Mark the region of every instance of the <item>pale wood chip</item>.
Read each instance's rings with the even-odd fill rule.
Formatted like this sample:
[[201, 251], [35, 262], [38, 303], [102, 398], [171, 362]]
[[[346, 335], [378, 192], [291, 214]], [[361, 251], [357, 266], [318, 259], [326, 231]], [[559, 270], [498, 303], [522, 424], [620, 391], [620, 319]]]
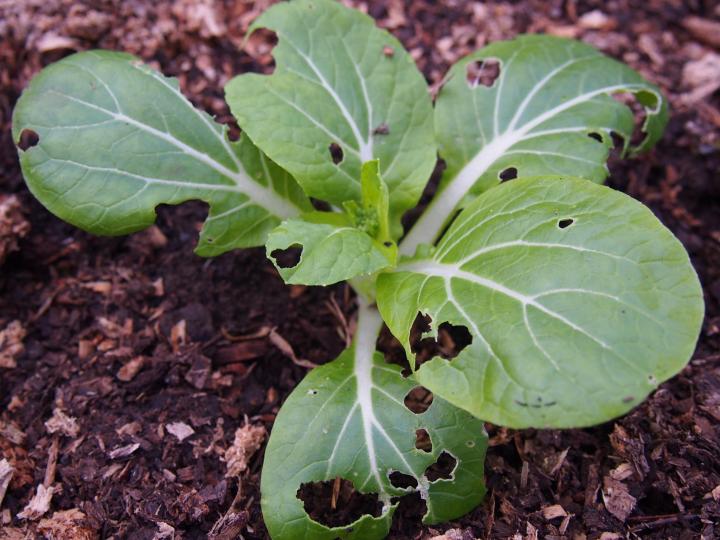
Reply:
[[18, 518], [33, 521], [38, 519], [44, 515], [49, 509], [50, 505], [55, 489], [53, 486], [47, 487], [40, 483], [37, 487], [36, 493], [22, 511], [17, 516]]
[[682, 21], [682, 25], [695, 37], [701, 41], [716, 48], [720, 48], [720, 21], [716, 21], [695, 16], [689, 16]]
[[0, 420], [0, 436], [17, 445], [22, 445], [24, 442], [26, 437], [25, 433], [21, 430], [12, 422], [7, 422]]
[[260, 447], [265, 439], [267, 433], [266, 428], [262, 425], [246, 424], [236, 430], [234, 440], [232, 446], [227, 449], [225, 453], [225, 459], [227, 467], [226, 477], [237, 477], [247, 469], [249, 460]]
[[50, 32], [41, 37], [36, 44], [36, 47], [39, 52], [46, 52], [64, 49], [73, 49], [75, 50], [79, 48], [77, 41], [73, 39]]
[[38, 531], [42, 533], [47, 540], [93, 540], [98, 538], [98, 533], [91, 528], [85, 525], [86, 515], [76, 507], [68, 510], [54, 512], [50, 518], [43, 519], [39, 522]]
[[194, 429], [187, 424], [183, 422], [175, 422], [173, 423], [166, 424], [167, 431], [173, 435], [181, 442], [195, 433]]
[[627, 463], [622, 463], [614, 469], [609, 472], [610, 476], [615, 480], [621, 481], [626, 479], [633, 475], [634, 469], [631, 464]]
[[7, 325], [0, 333], [0, 368], [4, 368], [11, 369], [17, 367], [16, 358], [24, 352], [24, 347], [23, 340], [26, 335], [26, 331], [21, 322], [16, 319]]
[[637, 501], [629, 492], [627, 486], [623, 483], [614, 479], [610, 476], [606, 476], [603, 481], [603, 486], [602, 495], [605, 506], [609, 513], [616, 517], [619, 521], [624, 522], [634, 509]]
[[120, 381], [125, 382], [129, 382], [133, 380], [135, 376], [139, 373], [143, 366], [145, 362], [144, 356], [138, 356], [133, 358], [124, 364], [117, 372], [116, 376]]
[[54, 408], [52, 417], [45, 422], [45, 427], [50, 434], [59, 433], [72, 438], [76, 438], [79, 433], [79, 427], [75, 418], [67, 415], [59, 408]]
[[526, 525], [526, 535], [524, 540], [538, 540], [538, 532], [537, 528], [528, 521]]
[[19, 249], [19, 240], [26, 236], [30, 230], [30, 224], [25, 217], [20, 200], [16, 195], [0, 195], [0, 264], [3, 263], [7, 255]]
[[9, 484], [12, 479], [14, 473], [14, 469], [7, 459], [2, 459], [0, 462], [0, 506], [1, 506]]
[[557, 504], [542, 508], [542, 513], [545, 520], [550, 520], [562, 517], [566, 517], [567, 513], [561, 505]]
[[153, 540], [171, 540], [175, 538], [175, 530], [172, 526], [167, 523], [161, 521], [157, 521], [158, 530], [153, 537]]
[[133, 443], [128, 445], [116, 448], [108, 453], [108, 456], [112, 459], [117, 459], [126, 457], [130, 455], [136, 451], [140, 447], [140, 443]]
[[477, 540], [475, 536], [468, 530], [457, 529], [453, 528], [446, 531], [443, 535], [434, 536], [429, 540]]

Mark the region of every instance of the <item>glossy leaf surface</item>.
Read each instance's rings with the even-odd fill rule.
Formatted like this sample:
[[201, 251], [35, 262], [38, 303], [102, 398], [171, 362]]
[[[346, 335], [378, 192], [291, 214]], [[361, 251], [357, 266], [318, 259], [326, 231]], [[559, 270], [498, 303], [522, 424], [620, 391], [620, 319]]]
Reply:
[[431, 316], [434, 332], [442, 322], [467, 327], [473, 341], [451, 361], [437, 358], [422, 365], [414, 377], [437, 395], [487, 421], [513, 427], [569, 427], [596, 424], [625, 413], [686, 364], [695, 347], [704, 311], [701, 287], [682, 244], [642, 204], [619, 192], [579, 179], [549, 177], [513, 180], [483, 194], [463, 211], [431, 255], [400, 264], [396, 271], [379, 276], [377, 301], [387, 325], [410, 353], [409, 331], [418, 313]]
[[228, 140], [225, 127], [215, 123], [209, 115], [196, 109], [179, 91], [177, 81], [163, 76], [128, 54], [105, 51], [92, 51], [72, 55], [46, 68], [34, 78], [18, 102], [13, 119], [13, 138], [19, 142], [24, 133], [35, 133], [39, 139], [36, 145], [20, 151], [20, 161], [25, 178], [32, 192], [49, 210], [70, 223], [96, 234], [119, 235], [143, 229], [154, 222], [156, 205], [177, 204], [194, 198], [210, 204], [210, 213], [203, 229], [197, 251], [204, 256], [216, 255], [233, 248], [262, 245], [269, 231], [283, 220], [309, 208], [306, 198], [290, 175], [272, 163], [246, 137], [235, 143]]
[[376, 27], [372, 19], [333, 0], [295, 0], [274, 5], [255, 22], [251, 30], [262, 27], [277, 32], [278, 43], [273, 52], [277, 68], [271, 76], [248, 74], [234, 78], [226, 87], [227, 100], [242, 129], [274, 160], [294, 176], [310, 196], [339, 206], [350, 200], [360, 201], [360, 169], [364, 162], [379, 158], [381, 174], [390, 191], [390, 220], [395, 238], [401, 234], [400, 218], [405, 211], [415, 206], [435, 164], [436, 158], [431, 103], [426, 83], [409, 55], [394, 37]]
[[[363, 308], [353, 346], [334, 361], [312, 370], [286, 401], [275, 422], [264, 460], [261, 489], [263, 513], [270, 533], [274, 540], [347, 538], [369, 540], [386, 537], [397, 503], [393, 498], [405, 495], [417, 489], [427, 504], [426, 523], [435, 523], [455, 518], [469, 511], [481, 501], [485, 491], [483, 469], [487, 438], [482, 421], [436, 397], [426, 412], [415, 414], [406, 407], [403, 399], [417, 384], [401, 375], [399, 366], [387, 364], [374, 349], [381, 321], [375, 309]], [[329, 528], [309, 518], [297, 493], [302, 484], [327, 480], [332, 481], [338, 477], [351, 481], [358, 492], [377, 494], [383, 508], [378, 517], [365, 515], [355, 522], [341, 527]], [[424, 473], [444, 450], [457, 460], [451, 478], [429, 481]], [[397, 470], [415, 480], [417, 488], [399, 488], [391, 484], [390, 474]], [[431, 452], [416, 448], [416, 429], [426, 429], [432, 442]]]
[[[658, 88], [646, 81], [634, 70], [581, 42], [549, 36], [527, 35], [508, 41], [496, 42], [464, 58], [452, 67], [436, 101], [435, 126], [440, 154], [447, 164], [437, 195], [403, 243], [402, 252], [411, 256], [419, 243], [432, 243], [453, 213], [481, 193], [507, 178], [560, 174], [585, 178], [600, 183], [607, 177], [606, 159], [613, 145], [612, 132], [624, 140], [624, 148], [634, 153], [651, 147], [661, 136], [667, 120], [667, 104]], [[612, 97], [622, 93], [635, 95], [645, 112], [644, 137], [638, 146], [630, 147], [635, 119], [630, 108]], [[499, 73], [493, 81], [482, 75], [495, 62]]]

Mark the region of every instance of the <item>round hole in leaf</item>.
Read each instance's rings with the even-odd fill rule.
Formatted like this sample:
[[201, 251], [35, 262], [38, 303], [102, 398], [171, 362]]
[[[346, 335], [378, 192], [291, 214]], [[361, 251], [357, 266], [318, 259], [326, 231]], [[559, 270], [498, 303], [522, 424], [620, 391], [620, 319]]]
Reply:
[[501, 65], [499, 61], [495, 59], [483, 59], [468, 63], [466, 70], [466, 78], [469, 88], [475, 88], [479, 86], [492, 87], [500, 75]]
[[329, 145], [329, 152], [332, 160], [334, 164], [338, 165], [342, 162], [344, 158], [344, 154], [342, 148], [336, 143], [334, 142]]
[[366, 514], [378, 517], [382, 514], [382, 504], [379, 500], [377, 494], [363, 494], [358, 492], [350, 481], [340, 478], [318, 482], [310, 482], [302, 484], [298, 490], [296, 495], [303, 503], [305, 511], [313, 520], [330, 527], [337, 527], [350, 525]]
[[39, 137], [38, 133], [31, 129], [22, 129], [17, 145], [22, 151], [26, 151], [30, 148], [36, 146], [39, 142]]
[[428, 467], [425, 472], [425, 477], [431, 482], [443, 479], [452, 479], [454, 471], [458, 464], [457, 459], [446, 451], [443, 451], [438, 457], [437, 461]]
[[575, 223], [575, 219], [573, 218], [563, 218], [565, 219], [560, 219], [557, 224], [558, 228], [561, 229], [565, 229], [571, 226]]
[[267, 28], [258, 28], [247, 36], [244, 48], [256, 63], [260, 65], [263, 73], [267, 75], [274, 73], [276, 64], [272, 55], [272, 51], [278, 43], [278, 37], [276, 32]]
[[395, 487], [400, 489], [417, 488], [418, 484], [416, 478], [410, 475], [403, 473], [399, 471], [392, 471], [388, 476], [391, 484]]
[[656, 102], [656, 96], [649, 92], [641, 91], [637, 93], [629, 92], [620, 92], [611, 95], [614, 99], [629, 108], [633, 115], [634, 121], [633, 131], [630, 137], [630, 145], [635, 146], [641, 145], [646, 136], [643, 127], [647, 117], [647, 112], [646, 107], [652, 107], [651, 102]]
[[271, 257], [275, 260], [278, 267], [285, 269], [295, 267], [300, 261], [302, 254], [303, 247], [296, 244], [284, 249], [277, 249], [271, 252]]
[[517, 168], [513, 167], [508, 167], [499, 173], [498, 177], [501, 181], [505, 181], [510, 180], [517, 178], [517, 172], [518, 174]]
[[415, 448], [429, 453], [432, 452], [432, 441], [429, 434], [427, 430], [422, 428], [416, 430]]
[[416, 414], [423, 414], [431, 406], [433, 399], [433, 394], [425, 388], [421, 386], [417, 386], [410, 390], [404, 399], [405, 406], [411, 411]]

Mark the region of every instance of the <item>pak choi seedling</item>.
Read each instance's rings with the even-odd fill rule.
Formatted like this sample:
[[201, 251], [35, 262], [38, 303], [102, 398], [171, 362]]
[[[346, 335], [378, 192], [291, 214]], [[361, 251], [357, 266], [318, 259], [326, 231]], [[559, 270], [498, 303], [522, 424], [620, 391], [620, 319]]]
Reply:
[[[269, 28], [278, 36], [273, 75], [243, 74], [228, 83], [225, 97], [243, 132], [236, 143], [228, 138], [227, 128], [192, 106], [174, 81], [127, 54], [107, 51], [78, 52], [48, 67], [35, 77], [14, 109], [13, 132], [27, 186], [51, 212], [80, 228], [102, 235], [130, 234], [154, 223], [156, 206], [200, 199], [210, 206], [195, 252], [210, 257], [233, 249], [263, 245], [286, 283], [327, 285], [348, 279], [358, 295], [357, 327], [352, 345], [336, 359], [309, 372], [278, 414], [266, 452], [262, 480], [262, 506], [269, 533], [276, 539], [382, 538], [387, 534], [400, 497], [417, 491], [428, 506], [423, 522], [436, 523], [460, 517], [480, 503], [484, 494], [483, 466], [487, 440], [483, 420], [514, 428], [580, 427], [603, 422], [624, 414], [689, 361], [700, 329], [704, 306], [699, 281], [680, 242], [641, 203], [602, 185], [614, 134], [622, 139], [622, 152], [631, 155], [649, 148], [660, 138], [667, 120], [667, 103], [658, 89], [629, 68], [580, 42], [533, 34], [487, 46], [453, 65], [433, 104], [425, 81], [400, 43], [366, 16], [330, 0], [296, 0], [270, 7], [250, 29]], [[350, 481], [358, 492], [377, 495], [381, 510], [337, 528], [310, 519], [298, 494], [303, 485], [339, 479]], [[429, 318], [431, 338], [443, 323], [467, 329], [471, 342], [453, 359], [436, 358], [416, 366], [410, 330], [419, 315]], [[416, 206], [440, 154], [446, 165], [436, 194], [415, 225], [404, 235], [400, 218]], [[376, 340], [384, 323], [407, 351], [409, 376], [376, 351]], [[641, 143], [631, 146], [635, 115], [613, 95], [632, 93], [645, 110]], [[406, 396], [420, 385], [435, 396], [428, 410], [416, 414], [405, 405]], [[427, 471], [443, 454], [455, 464], [447, 478], [431, 479]], [[279, 264], [282, 252], [292, 247], [302, 251], [294, 265]], [[327, 203], [317, 211], [310, 198]], [[431, 444], [417, 445], [421, 432]]]

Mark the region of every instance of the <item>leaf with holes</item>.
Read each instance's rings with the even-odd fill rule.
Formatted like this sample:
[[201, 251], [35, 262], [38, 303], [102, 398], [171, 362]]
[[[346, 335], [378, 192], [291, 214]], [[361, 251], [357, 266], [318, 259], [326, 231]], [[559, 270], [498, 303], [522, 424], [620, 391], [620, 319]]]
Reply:
[[34, 146], [20, 150], [20, 161], [25, 178], [33, 194], [49, 209], [64, 220], [91, 232], [108, 235], [125, 234], [145, 228], [154, 222], [156, 205], [177, 204], [194, 198], [210, 204], [210, 214], [202, 231], [196, 252], [207, 257], [235, 248], [262, 245], [269, 231], [283, 220], [310, 208], [308, 201], [290, 175], [269, 160], [245, 136], [237, 143], [228, 140], [225, 128], [197, 109], [179, 92], [177, 81], [164, 77], [129, 54], [104, 51], [94, 51], [72, 55], [48, 67], [35, 77], [19, 101], [13, 116], [13, 136], [16, 141], [23, 139], [23, 133], [37, 136]]
[[395, 239], [401, 235], [400, 216], [416, 204], [436, 161], [431, 103], [426, 84], [410, 56], [395, 38], [375, 26], [372, 18], [332, 0], [295, 0], [274, 5], [253, 24], [251, 31], [263, 27], [277, 32], [278, 43], [273, 52], [277, 66], [272, 76], [252, 74], [238, 76], [225, 87], [227, 100], [241, 127], [273, 160], [292, 173], [310, 196], [338, 205], [360, 198], [360, 169], [363, 162], [379, 158], [382, 175], [390, 190], [390, 221]]
[[[606, 159], [613, 144], [612, 133], [623, 137], [623, 151], [635, 153], [650, 147], [661, 137], [668, 115], [666, 101], [657, 87], [644, 80], [638, 73], [581, 42], [549, 36], [529, 35], [512, 40], [494, 43], [466, 57], [453, 66], [437, 98], [435, 110], [435, 127], [440, 153], [447, 165], [436, 197], [403, 243], [401, 252], [411, 255], [420, 243], [431, 241], [455, 212], [475, 196], [505, 179], [541, 175], [564, 174], [601, 182], [607, 177]], [[643, 139], [638, 145], [631, 146], [635, 118], [630, 108], [612, 96], [633, 94], [644, 110]], [[499, 72], [496, 77], [485, 77], [492, 69]]]
[[[352, 538], [367, 540], [384, 537], [388, 532], [398, 498], [418, 490], [428, 509], [424, 522], [433, 523], [455, 518], [469, 511], [481, 501], [485, 491], [483, 473], [487, 437], [482, 422], [437, 397], [425, 412], [418, 415], [407, 408], [403, 400], [416, 384], [402, 376], [399, 366], [387, 364], [379, 353], [374, 353], [377, 334], [382, 322], [376, 310], [362, 306], [354, 344], [337, 359], [310, 372], [286, 401], [275, 422], [266, 453], [261, 484], [263, 511], [270, 534], [275, 540], [305, 538], [319, 539]], [[298, 490], [311, 483], [333, 481], [338, 478], [350, 481], [358, 493], [377, 495], [376, 515], [364, 515], [351, 523], [329, 526], [309, 517]], [[449, 478], [434, 479], [427, 471], [443, 453], [456, 461]], [[432, 448], [428, 451], [416, 447], [416, 430], [422, 429], [429, 435]], [[408, 482], [400, 484], [395, 476], [400, 474]]]
[[[362, 188], [361, 205], [353, 201], [346, 202], [347, 214], [316, 212], [304, 214], [301, 219], [288, 220], [271, 232], [266, 245], [266, 252], [287, 284], [328, 285], [360, 276], [367, 276], [396, 264], [397, 247], [390, 237], [388, 219], [388, 189], [378, 173], [378, 160], [372, 160], [362, 165]], [[299, 250], [300, 254], [295, 260], [283, 261], [289, 250]]]
[[682, 244], [642, 204], [619, 192], [579, 179], [547, 177], [514, 180], [487, 192], [463, 210], [431, 256], [401, 263], [395, 272], [380, 275], [378, 283], [378, 304], [386, 323], [410, 353], [409, 332], [418, 312], [430, 316], [435, 331], [440, 323], [467, 326], [473, 341], [452, 361], [436, 358], [418, 368], [414, 377], [434, 393], [490, 422], [513, 427], [555, 427], [584, 426], [606, 421], [629, 410], [686, 364], [695, 347], [703, 315], [702, 290]]
[[[337, 214], [321, 213], [304, 215], [304, 219], [294, 219], [286, 221], [270, 233], [266, 246], [267, 254], [274, 264], [287, 284], [328, 285], [359, 276], [369, 275], [392, 265], [394, 260], [383, 245], [363, 231], [354, 227], [344, 217]], [[300, 248], [301, 252], [298, 260], [286, 265], [279, 258], [280, 253], [289, 248]]]

